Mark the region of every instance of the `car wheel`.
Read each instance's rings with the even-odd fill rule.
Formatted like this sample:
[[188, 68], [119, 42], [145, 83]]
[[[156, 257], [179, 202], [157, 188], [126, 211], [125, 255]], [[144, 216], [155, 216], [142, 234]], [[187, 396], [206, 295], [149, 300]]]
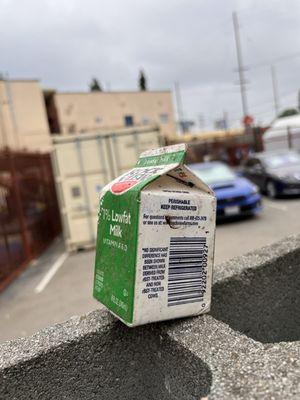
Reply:
[[276, 198], [278, 194], [277, 191], [276, 187], [273, 181], [268, 181], [266, 187], [266, 192], [268, 196], [268, 197], [272, 198]]

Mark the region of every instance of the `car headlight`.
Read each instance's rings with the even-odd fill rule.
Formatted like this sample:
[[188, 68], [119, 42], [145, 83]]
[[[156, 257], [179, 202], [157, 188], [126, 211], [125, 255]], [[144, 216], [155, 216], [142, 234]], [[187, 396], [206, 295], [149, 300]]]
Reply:
[[253, 194], [258, 194], [259, 193], [259, 189], [258, 186], [253, 186], [251, 192], [251, 194], [255, 195]]

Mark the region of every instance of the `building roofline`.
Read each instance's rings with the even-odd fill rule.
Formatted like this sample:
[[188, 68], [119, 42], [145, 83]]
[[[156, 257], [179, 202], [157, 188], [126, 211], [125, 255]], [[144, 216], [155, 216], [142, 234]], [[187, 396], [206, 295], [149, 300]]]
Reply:
[[159, 93], [171, 93], [171, 90], [151, 90], [143, 91], [135, 90], [137, 91], [131, 90], [132, 91], [128, 90], [129, 91], [124, 90], [126, 91], [86, 91], [88, 92], [81, 91], [83, 92], [77, 91], [56, 91], [56, 94], [61, 95], [81, 95], [100, 94], [132, 94]]
[[30, 78], [29, 79], [23, 78], [18, 78], [14, 79], [8, 78], [7, 80], [4, 76], [4, 78], [0, 78], [0, 81], [17, 82], [40, 82], [40, 79]]

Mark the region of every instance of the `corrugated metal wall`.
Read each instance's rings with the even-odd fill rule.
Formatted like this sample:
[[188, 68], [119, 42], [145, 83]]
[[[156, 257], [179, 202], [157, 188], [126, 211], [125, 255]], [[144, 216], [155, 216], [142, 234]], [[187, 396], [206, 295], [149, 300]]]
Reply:
[[104, 185], [119, 175], [133, 167], [142, 151], [160, 146], [160, 136], [158, 128], [146, 129], [107, 134], [85, 134], [73, 136], [54, 137], [53, 165], [56, 177], [56, 182], [65, 239], [68, 250], [74, 250], [94, 246], [96, 238], [97, 222], [97, 215], [99, 203], [99, 193]]

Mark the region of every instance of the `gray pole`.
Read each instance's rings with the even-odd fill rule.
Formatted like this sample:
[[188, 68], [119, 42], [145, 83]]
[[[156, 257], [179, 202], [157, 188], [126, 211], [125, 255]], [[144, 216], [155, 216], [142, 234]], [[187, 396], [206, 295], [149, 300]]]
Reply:
[[229, 125], [228, 112], [224, 110], [223, 111], [223, 116], [224, 126], [224, 130], [228, 130], [229, 129]]
[[278, 86], [276, 73], [276, 70], [274, 65], [271, 65], [271, 70], [272, 82], [273, 92], [274, 104], [275, 116], [277, 117], [279, 113], [279, 105]]
[[178, 122], [179, 122], [178, 127], [179, 125], [179, 132], [180, 134], [184, 132], [182, 132], [182, 127], [181, 123], [183, 120], [182, 101], [181, 96], [179, 83], [177, 82], [174, 83], [175, 95], [176, 103]]
[[199, 127], [200, 131], [203, 131], [205, 127], [205, 123], [204, 116], [202, 113], [199, 113], [198, 116]]
[[236, 12], [233, 12], [232, 17], [233, 18], [234, 32], [236, 45], [237, 57], [238, 64], [239, 80], [241, 95], [243, 114], [244, 116], [248, 115], [248, 108], [246, 92], [246, 81], [244, 76], [244, 72], [245, 70], [243, 64], [241, 46], [238, 18]]

